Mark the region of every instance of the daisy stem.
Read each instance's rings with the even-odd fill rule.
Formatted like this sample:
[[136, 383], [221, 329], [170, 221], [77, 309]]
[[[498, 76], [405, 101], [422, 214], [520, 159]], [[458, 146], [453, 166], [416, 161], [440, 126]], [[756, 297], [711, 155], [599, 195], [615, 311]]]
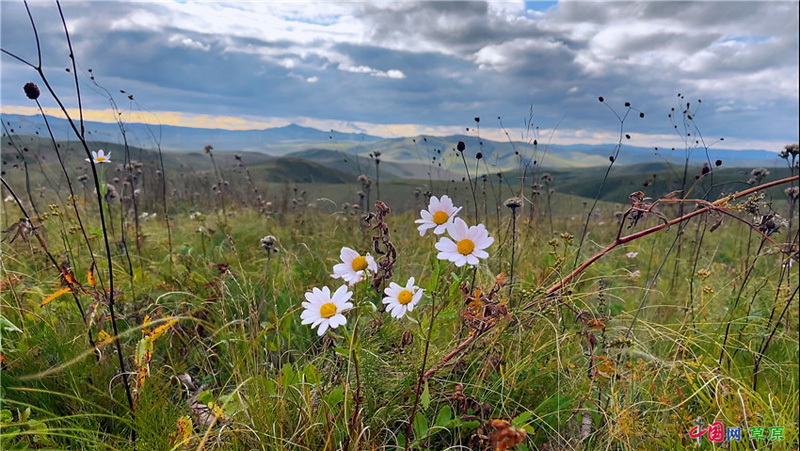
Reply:
[[410, 442], [411, 429], [413, 422], [419, 403], [421, 392], [421, 386], [424, 380], [427, 384], [427, 377], [424, 372], [427, 364], [427, 360], [429, 352], [429, 346], [431, 339], [434, 322], [436, 316], [435, 303], [436, 291], [438, 292], [439, 276], [439, 272], [437, 268], [437, 285], [436, 290], [432, 292], [431, 301], [431, 315], [429, 323], [423, 356], [422, 364], [420, 368], [419, 375], [415, 392], [415, 401], [407, 425], [406, 431], [405, 450], [408, 450]]

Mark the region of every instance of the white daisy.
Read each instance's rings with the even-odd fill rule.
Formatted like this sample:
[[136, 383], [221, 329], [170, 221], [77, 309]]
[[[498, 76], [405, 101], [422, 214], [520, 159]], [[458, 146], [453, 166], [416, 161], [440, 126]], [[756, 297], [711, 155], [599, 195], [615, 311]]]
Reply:
[[636, 257], [638, 256], [638, 252], [629, 252], [625, 254], [627, 258], [631, 259]]
[[[99, 148], [98, 152], [92, 151], [93, 160], [95, 164], [110, 163], [110, 152], [106, 155], [103, 150]], [[91, 160], [86, 157], [85, 161], [89, 162]]]
[[382, 302], [387, 305], [386, 311], [390, 313], [392, 317], [400, 319], [408, 312], [412, 311], [423, 295], [424, 290], [414, 285], [415, 278], [411, 277], [404, 288], [396, 283], [392, 282], [384, 291], [387, 296], [383, 298]]
[[460, 267], [466, 264], [477, 266], [480, 258], [488, 258], [488, 253], [484, 250], [494, 242], [494, 238], [489, 236], [488, 232], [483, 224], [470, 227], [460, 218], [455, 218], [453, 222], [446, 227], [450, 238], [442, 237], [434, 246], [440, 251], [437, 257], [443, 260], [448, 260]]
[[310, 324], [312, 328], [319, 327], [317, 332], [320, 337], [326, 332], [328, 328], [334, 329], [342, 325], [346, 324], [346, 317], [341, 313], [352, 308], [353, 304], [347, 301], [351, 298], [353, 293], [348, 290], [347, 286], [342, 285], [331, 295], [329, 287], [317, 288], [313, 288], [311, 292], [306, 292], [305, 295], [306, 302], [301, 303], [304, 309], [301, 315], [303, 325]]
[[436, 196], [432, 196], [429, 203], [428, 210], [422, 210], [420, 212], [422, 219], [417, 219], [415, 223], [421, 224], [418, 228], [420, 236], [424, 236], [427, 230], [433, 228], [435, 234], [440, 235], [444, 233], [448, 224], [451, 224], [456, 214], [460, 211], [462, 207], [455, 207], [452, 201], [447, 195], [443, 195], [440, 200]]
[[378, 270], [377, 265], [373, 257], [368, 254], [364, 256], [359, 255], [356, 251], [347, 247], [343, 247], [340, 253], [340, 257], [343, 263], [336, 264], [333, 268], [332, 278], [341, 278], [351, 286], [359, 282], [364, 279], [364, 271], [368, 270], [374, 273]]

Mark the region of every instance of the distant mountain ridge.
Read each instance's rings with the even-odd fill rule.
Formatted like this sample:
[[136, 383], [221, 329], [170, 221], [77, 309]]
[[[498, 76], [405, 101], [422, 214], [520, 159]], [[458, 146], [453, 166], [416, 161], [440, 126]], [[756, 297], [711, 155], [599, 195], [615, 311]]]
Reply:
[[[458, 141], [465, 141], [467, 148], [464, 155], [483, 172], [502, 171], [537, 164], [545, 168], [575, 168], [607, 165], [615, 145], [591, 145], [587, 144], [539, 146], [535, 148], [524, 142], [499, 142], [466, 135], [383, 138], [363, 133], [328, 132], [295, 124], [259, 130], [234, 130], [199, 128], [165, 125], [161, 126], [138, 123], [124, 123], [125, 135], [130, 145], [145, 148], [155, 148], [154, 136], [159, 138], [162, 150], [176, 152], [198, 152], [210, 143], [217, 151], [255, 152], [280, 157], [285, 156], [304, 159], [344, 170], [345, 166], [365, 166], [361, 170], [365, 172], [375, 169], [368, 155], [379, 151], [388, 171], [394, 176], [427, 178], [430, 171], [432, 177], [447, 178], [452, 170], [459, 174], [463, 163], [454, 148]], [[741, 151], [713, 148], [710, 152], [711, 165], [719, 158], [726, 167], [781, 166], [783, 162], [777, 157], [777, 153], [760, 150]], [[684, 163], [684, 151], [628, 146], [623, 146], [617, 165], [628, 165], [652, 162]], [[41, 116], [3, 114], [2, 119], [13, 133], [47, 136]], [[88, 140], [122, 143], [122, 135], [118, 124], [86, 121]], [[57, 139], [75, 139], [66, 120], [47, 116]], [[692, 153], [689, 164], [697, 165], [709, 162], [704, 152], [698, 150]], [[479, 151], [484, 160], [478, 164], [475, 159]]]
[[[328, 132], [295, 124], [279, 127], [251, 130], [235, 130], [136, 123], [123, 123], [130, 144], [146, 147], [154, 146], [153, 136], [160, 137], [162, 150], [177, 151], [203, 150], [204, 146], [210, 144], [219, 151], [258, 151], [269, 153], [271, 143], [314, 142], [374, 142], [384, 138], [361, 133], [348, 133], [333, 131]], [[20, 134], [47, 133], [41, 116], [30, 116], [11, 114], [2, 114], [3, 121]], [[117, 142], [122, 143], [120, 127], [116, 124], [103, 122], [85, 121], [88, 138], [94, 141]], [[58, 140], [67, 139], [71, 130], [68, 121], [48, 115], [48, 121]]]

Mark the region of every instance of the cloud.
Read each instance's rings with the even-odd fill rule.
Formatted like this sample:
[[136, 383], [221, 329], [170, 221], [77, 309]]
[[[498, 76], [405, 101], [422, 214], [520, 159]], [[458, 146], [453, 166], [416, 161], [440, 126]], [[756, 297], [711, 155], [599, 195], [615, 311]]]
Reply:
[[[502, 118], [509, 127], [521, 127], [533, 104], [535, 122], [542, 128], [583, 131], [587, 133], [557, 134], [560, 140], [603, 135], [620, 127], [614, 115], [595, 99], [602, 95], [621, 112], [626, 101], [648, 114], [645, 119], [628, 120], [625, 126], [640, 136], [656, 137], [672, 131], [667, 115], [677, 103], [677, 93], [704, 101], [696, 119], [704, 134], [749, 142], [798, 141], [798, 4], [794, 2], [562, 2], [547, 4], [515, 2], [435, 2], [330, 2], [325, 4], [302, 2], [69, 2], [63, 4], [80, 68], [85, 107], [99, 111], [108, 107], [108, 97], [88, 79], [88, 68], [114, 96], [123, 88], [149, 109], [199, 116], [253, 118], [309, 118], [320, 123], [367, 124], [387, 130], [460, 129], [471, 125], [472, 117]], [[73, 106], [74, 79], [64, 70], [70, 63], [57, 10], [49, 3], [30, 3], [41, 34], [44, 62], [54, 88]], [[36, 54], [31, 34], [22, 4], [2, 2], [2, 47], [31, 60]], [[28, 106], [20, 87], [36, 74], [3, 55], [2, 104]], [[47, 107], [55, 106], [52, 100], [42, 96]]]

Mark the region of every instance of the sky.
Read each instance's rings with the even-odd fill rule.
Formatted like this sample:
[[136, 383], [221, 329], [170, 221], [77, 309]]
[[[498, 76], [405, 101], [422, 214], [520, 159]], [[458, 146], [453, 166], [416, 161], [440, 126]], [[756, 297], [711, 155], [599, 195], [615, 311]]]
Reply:
[[[560, 144], [601, 144], [617, 142], [626, 101], [635, 109], [622, 126], [632, 145], [669, 147], [683, 145], [681, 112], [689, 101], [693, 121], [709, 144], [724, 136], [724, 148], [780, 151], [785, 144], [798, 142], [798, 77], [799, 41], [798, 2], [676, 2], [565, 2], [214, 2], [183, 0], [142, 2], [67, 1], [62, 5], [77, 60], [83, 104], [88, 120], [114, 121], [108, 98], [88, 77], [110, 92], [128, 121], [233, 129], [265, 128], [293, 123], [328, 130], [362, 132], [385, 137], [476, 133], [474, 117], [481, 117], [479, 135], [491, 139], [530, 139], [531, 135]], [[33, 1], [30, 6], [41, 39], [43, 67], [53, 86], [71, 109], [77, 106], [66, 41], [55, 2]], [[36, 41], [22, 2], [0, 1], [2, 48], [36, 64]], [[35, 104], [24, 96], [22, 85], [39, 79], [34, 71], [5, 54], [1, 57], [2, 113], [35, 114]], [[57, 106], [48, 94], [40, 100], [49, 113]]]

